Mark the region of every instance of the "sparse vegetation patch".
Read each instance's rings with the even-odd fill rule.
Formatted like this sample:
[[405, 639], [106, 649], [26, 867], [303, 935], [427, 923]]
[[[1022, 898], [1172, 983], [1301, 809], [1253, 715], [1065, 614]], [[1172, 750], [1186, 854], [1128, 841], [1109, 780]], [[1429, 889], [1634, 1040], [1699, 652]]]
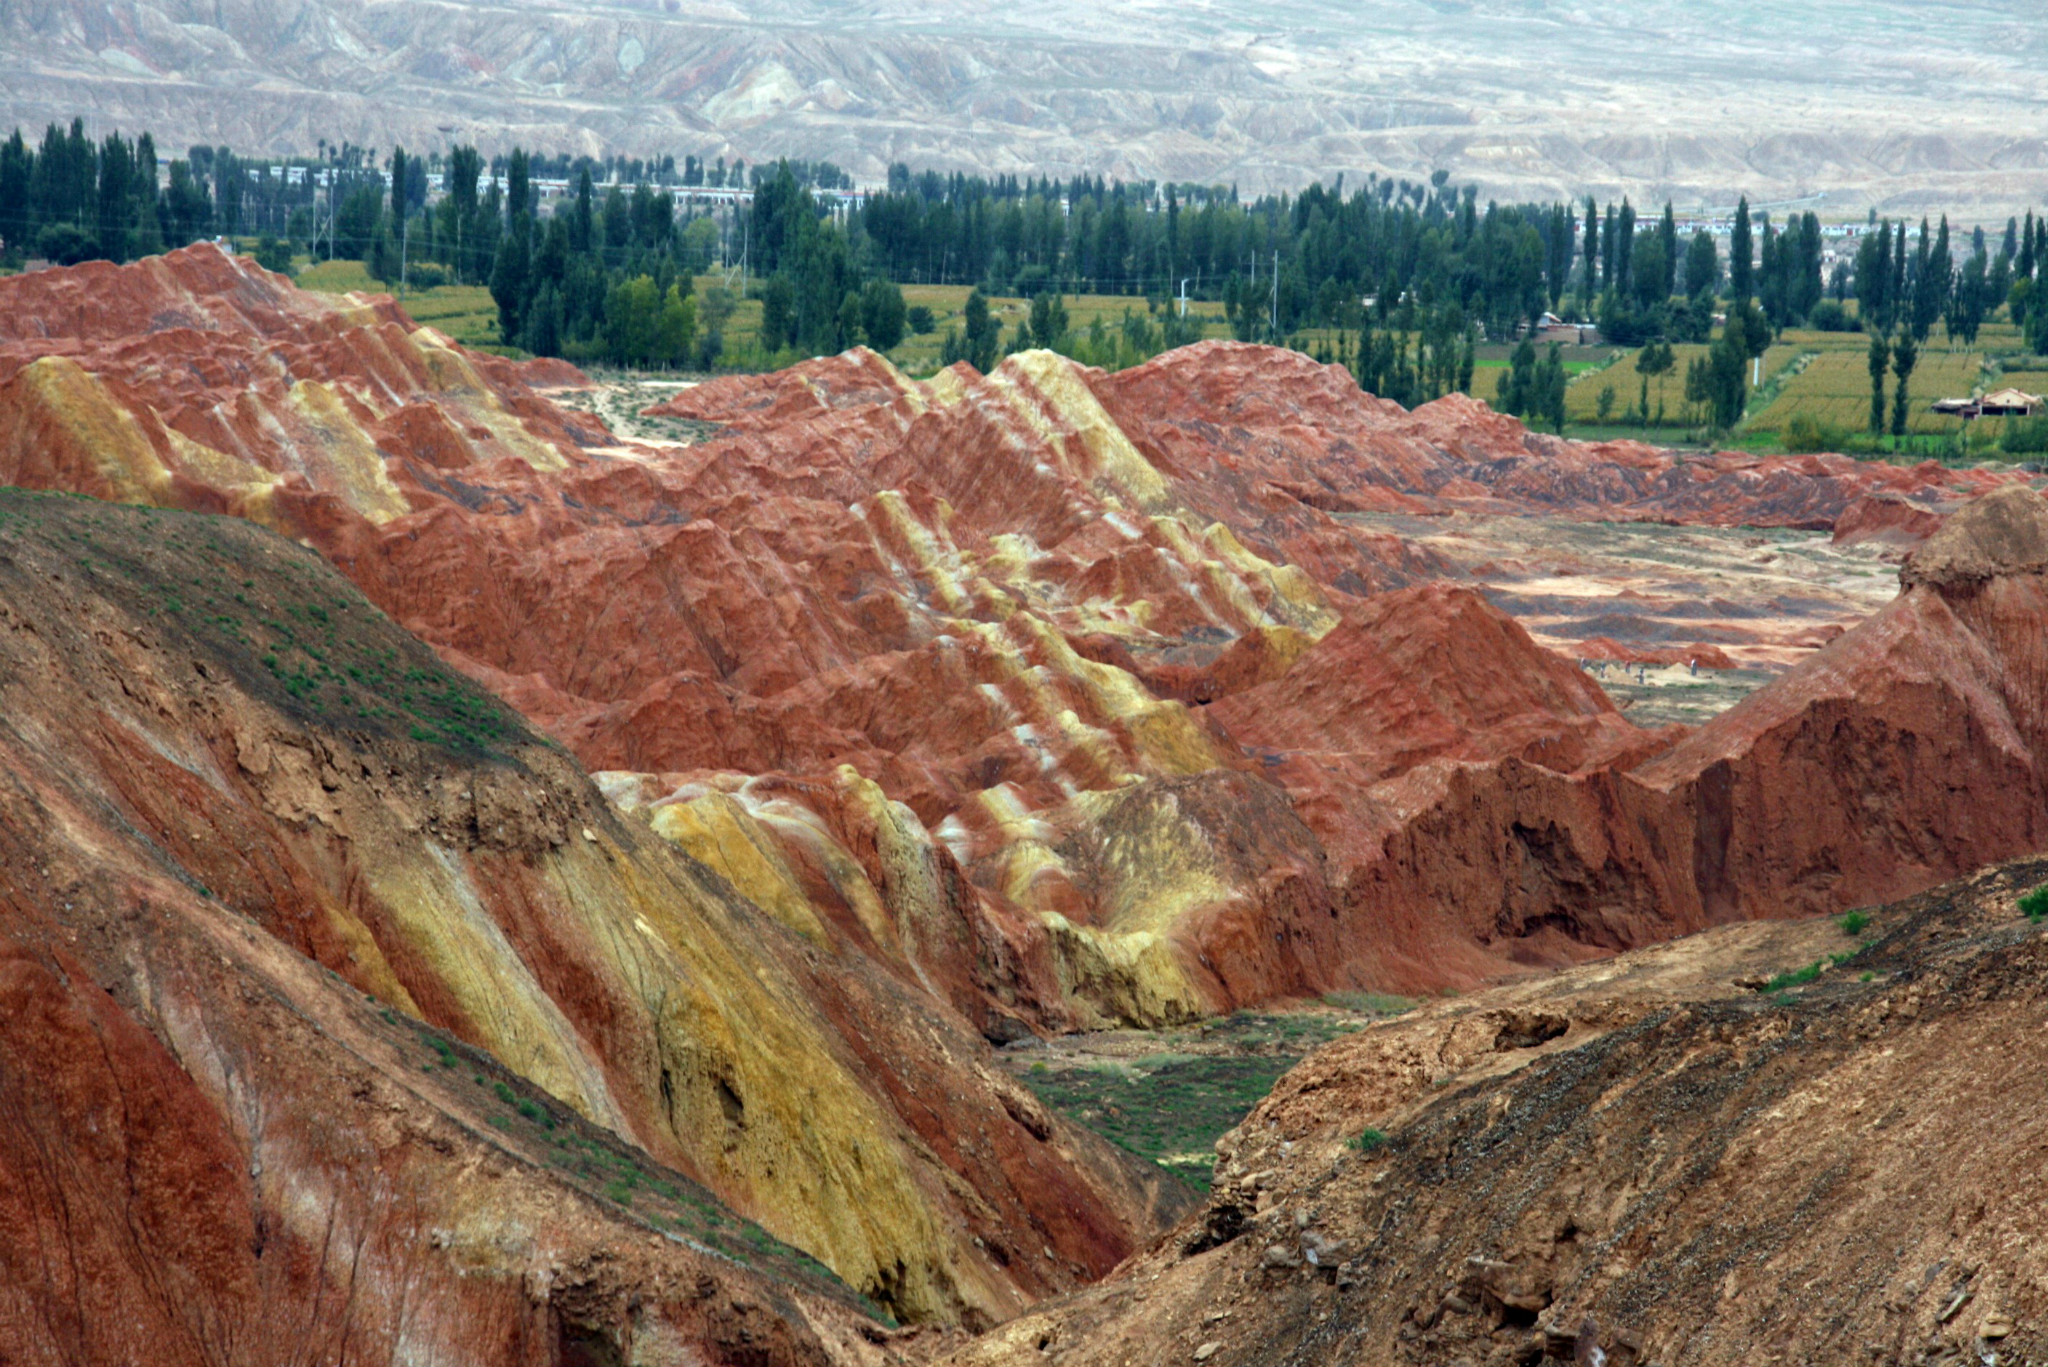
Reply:
[[492, 696], [448, 668], [313, 553], [239, 519], [111, 504], [81, 497], [0, 489], [0, 544], [37, 545], [54, 560], [73, 565], [90, 590], [187, 639], [196, 654], [212, 657], [230, 670], [251, 693], [312, 725], [408, 738], [471, 758], [498, 755], [526, 734], [515, 716]]

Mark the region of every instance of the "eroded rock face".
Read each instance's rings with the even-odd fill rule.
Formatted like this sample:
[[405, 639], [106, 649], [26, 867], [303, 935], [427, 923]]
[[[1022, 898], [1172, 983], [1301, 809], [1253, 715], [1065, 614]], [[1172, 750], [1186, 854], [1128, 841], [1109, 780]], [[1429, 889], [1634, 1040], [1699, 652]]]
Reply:
[[595, 422], [535, 399], [524, 378], [561, 381], [575, 372], [555, 361], [525, 367], [462, 349], [406, 318], [387, 296], [333, 300], [298, 291], [285, 280], [208, 244], [118, 267], [103, 262], [13, 277], [0, 293], [0, 480], [127, 501], [235, 513], [297, 534], [344, 519], [386, 524], [411, 507], [400, 482], [505, 460], [533, 470], [561, 469], [578, 445], [609, 440]]
[[[135, 500], [240, 510], [313, 544], [389, 613], [566, 744], [627, 805], [817, 946], [844, 947], [995, 1040], [1021, 1029], [1168, 1021], [1331, 985], [1442, 987], [1619, 949], [1730, 916], [1784, 914], [1917, 887], [2032, 839], [2020, 796], [1994, 813], [1923, 824], [1927, 770], [2031, 775], [2032, 753], [1980, 728], [2026, 704], [2003, 683], [2033, 647], [2005, 615], [1961, 617], [1915, 588], [1880, 636], [1849, 634], [1774, 693], [1694, 737], [1630, 726], [1591, 683], [1468, 588], [1447, 560], [1349, 512], [1504, 511], [1823, 528], [1874, 499], [1945, 508], [1993, 479], [1830, 458], [1677, 457], [1639, 445], [1562, 443], [1460, 398], [1408, 412], [1358, 392], [1344, 371], [1271, 349], [1208, 342], [1110, 376], [1040, 351], [915, 383], [865, 351], [687, 389], [658, 411], [725, 427], [687, 448], [624, 443], [544, 400], [511, 368], [443, 345], [384, 301], [322, 305], [205, 248], [88, 282], [145, 297], [205, 361], [168, 375], [161, 334], [77, 302], [86, 277], [53, 272], [0, 285], [70, 357], [23, 364], [0, 397], [0, 476]], [[1788, 825], [1777, 793], [1794, 771], [1826, 800]], [[256, 378], [246, 400], [206, 369], [216, 354]], [[1847, 760], [1824, 738], [1844, 726], [1862, 739]], [[1982, 664], [1977, 675], [1933, 666], [1947, 651]], [[269, 416], [237, 426], [220, 415], [249, 402]]]
[[1955, 591], [1968, 590], [1999, 579], [2048, 573], [2048, 520], [2041, 515], [2040, 498], [2023, 487], [2009, 485], [1989, 493], [1943, 523], [1913, 555], [1901, 576], [1904, 586], [1927, 585]]
[[[1434, 554], [1345, 510], [1546, 509], [1587, 515], [1825, 525], [1868, 497], [1958, 500], [1957, 477], [1820, 459], [1769, 462], [1551, 442], [1464, 400], [1403, 414], [1296, 355], [1210, 343], [1110, 377], [1040, 351], [914, 383], [866, 352], [686, 391], [668, 411], [726, 427], [694, 447], [625, 443], [529, 387], [575, 377], [470, 357], [373, 299], [322, 303], [207, 247], [140, 264], [0, 280], [0, 478], [142, 505], [240, 513], [317, 549], [368, 601], [283, 542], [233, 523], [43, 499], [1, 570], [9, 858], [21, 926], [20, 1019], [51, 1022], [22, 1057], [80, 1060], [83, 1094], [36, 1122], [29, 1155], [107, 1123], [106, 1089], [142, 1088], [179, 1121], [166, 1184], [225, 1191], [222, 1165], [291, 1175], [242, 1192], [252, 1229], [365, 1200], [304, 1177], [413, 1161], [362, 1150], [315, 1105], [374, 1043], [344, 1043], [304, 984], [356, 1003], [309, 961], [396, 1008], [452, 1034], [805, 1249], [903, 1316], [981, 1325], [1111, 1268], [1176, 1202], [985, 1065], [985, 1043], [1063, 1027], [1173, 1021], [1331, 987], [1445, 988], [1602, 956], [1732, 919], [1784, 916], [1898, 895], [2045, 842], [2042, 500], [2018, 488], [1949, 513], [1889, 606], [1700, 731], [1646, 730]], [[311, 1291], [185, 1230], [160, 1249], [250, 1314]], [[489, 1233], [494, 1281], [600, 1263], [617, 1215], [560, 1235]], [[474, 1127], [416, 1170], [436, 1202], [468, 1199]], [[538, 743], [373, 614], [374, 604], [569, 750]], [[833, 1311], [776, 1313], [791, 1362], [825, 1347]], [[676, 1331], [715, 1362], [719, 1333], [752, 1333], [739, 1300]], [[660, 1278], [588, 1275], [588, 1305], [629, 1306]], [[1480, 1045], [1553, 1038], [1541, 1012], [1487, 1020]], [[170, 1326], [179, 1293], [133, 1282], [140, 1323]], [[73, 1040], [107, 1036], [122, 1080], [101, 1086]], [[262, 1049], [297, 1014], [318, 1016], [323, 1044]], [[469, 1124], [481, 1111], [428, 1095], [417, 1125]], [[1522, 1282], [1479, 1275], [1470, 1294], [1512, 1310]], [[98, 1202], [124, 1159], [112, 1151], [76, 1185]], [[1280, 1241], [1282, 1270], [1339, 1256]], [[22, 1304], [31, 1319], [76, 1298], [61, 1286]]]
[[[2048, 585], [2030, 550], [2048, 530], [2048, 502], [2017, 486], [1966, 506], [1906, 569], [1899, 599], [1780, 679], [1694, 732], [1645, 733], [1581, 704], [1578, 717], [1554, 700], [1572, 695], [1531, 668], [1462, 671], [1477, 655], [1426, 645], [1455, 615], [1440, 607], [1419, 615], [1406, 657], [1361, 652], [1346, 632], [1333, 632], [1285, 675], [1211, 709], [1245, 737], [1284, 735], [1291, 714], [1320, 706], [1329, 714], [1315, 732], [1340, 744], [1276, 756], [1271, 770], [1331, 856], [1343, 961], [1369, 982], [1432, 986], [1432, 972], [1488, 973], [1474, 946], [1533, 963], [1621, 949], [1732, 919], [1807, 914], [1899, 896], [2048, 841], [2040, 621]], [[1430, 708], [1407, 703], [1408, 723], [1381, 731], [1376, 720], [1420, 692]], [[1404, 595], [1374, 600], [1391, 617]], [[1477, 694], [1498, 710], [1470, 710]]]
[[2035, 1072], [1999, 1064], [2010, 1044], [2048, 1027], [2048, 937], [2015, 910], [2015, 898], [2048, 879], [2048, 863], [2030, 858], [1871, 912], [1859, 937], [1832, 919], [1728, 927], [1556, 976], [1434, 1005], [1327, 1045], [1296, 1068], [1218, 1149], [1217, 1186], [1206, 1207], [1102, 1284], [1026, 1316], [939, 1360], [956, 1367], [1199, 1359], [1220, 1364], [1751, 1363], [1768, 1358], [1896, 1363], [2029, 1358], [2043, 1351], [2048, 1243], [2041, 1238], [2043, 1086]]
[[[1111, 1266], [1178, 1203], [1162, 1179], [1050, 1115], [986, 1061], [986, 1044], [941, 1003], [879, 971], [856, 948], [785, 931], [716, 872], [609, 805], [570, 759], [455, 677], [312, 554], [242, 522], [13, 492], [0, 496], [0, 889], [5, 1091], [17, 1117], [0, 1144], [14, 1216], [0, 1222], [0, 1347], [12, 1359], [43, 1339], [101, 1357], [161, 1332], [166, 1360], [230, 1361], [304, 1318], [313, 1343], [359, 1342], [460, 1360], [553, 1362], [553, 1319], [630, 1339], [629, 1301], [648, 1301], [667, 1333], [714, 1361], [827, 1361], [866, 1318], [830, 1285], [777, 1287], [672, 1241], [655, 1180], [562, 1186], [585, 1159], [554, 1127], [693, 1179], [905, 1319], [986, 1324]], [[437, 1058], [400, 1010], [488, 1053]], [[717, 1342], [765, 1298], [770, 1305], [753, 1349]], [[493, 1085], [545, 1089], [546, 1130]], [[604, 1309], [559, 1308], [584, 1283], [606, 1288]], [[77, 1282], [72, 1256], [106, 1261], [106, 1274]]]

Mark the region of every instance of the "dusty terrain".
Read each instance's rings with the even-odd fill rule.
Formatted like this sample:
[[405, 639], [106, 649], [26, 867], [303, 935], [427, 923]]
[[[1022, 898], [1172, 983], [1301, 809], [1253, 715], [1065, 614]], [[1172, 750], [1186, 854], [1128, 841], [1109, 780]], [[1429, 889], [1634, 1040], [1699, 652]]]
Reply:
[[1455, 514], [1431, 518], [1394, 514], [1353, 514], [1351, 520], [1393, 532], [1457, 565], [1540, 644], [1583, 664], [1634, 724], [1647, 727], [1705, 724], [1815, 651], [1895, 597], [1899, 547], [1881, 540], [1849, 540], [1794, 528], [1725, 527], [1593, 522], [1581, 518]]
[[648, 415], [647, 410], [671, 399], [696, 382], [684, 380], [659, 380], [636, 376], [613, 376], [600, 374], [590, 377], [589, 383], [541, 388], [539, 393], [559, 406], [596, 415], [610, 432], [643, 445], [692, 444], [717, 431], [716, 425], [679, 418]]
[[1218, 1143], [1217, 1188], [1206, 1208], [1103, 1283], [1022, 1317], [944, 1361], [961, 1367], [1024, 1363], [1417, 1364], [1584, 1362], [1659, 1364], [2037, 1362], [2048, 1348], [2048, 1243], [2041, 1238], [2043, 1101], [2035, 1072], [2012, 1066], [2012, 1048], [2048, 1027], [2048, 930], [2014, 911], [2016, 896], [2048, 881], [2048, 863], [2032, 860], [1992, 869], [1858, 919], [1727, 927], [1535, 982], [1436, 1005], [1335, 1041], [1290, 1073], [1242, 1126]]
[[1609, 16], [1546, 0], [1395, 0], [1363, 9], [1326, 0], [998, 4], [983, 0], [778, 0], [741, 6], [719, 0], [595, 6], [528, 0], [492, 5], [346, 0], [218, 5], [186, 0], [8, 0], [0, 14], [0, 126], [89, 118], [93, 129], [152, 130], [161, 149], [225, 142], [241, 153], [312, 153], [317, 139], [420, 149], [467, 139], [493, 154], [518, 143], [551, 151], [742, 158], [824, 157], [877, 184], [890, 163], [993, 174], [1094, 174], [1284, 189], [1347, 172], [1354, 186], [1370, 171], [1419, 182], [1440, 168], [1500, 199], [1585, 195], [1728, 210], [1740, 192], [1844, 217], [1947, 212], [2001, 223], [2048, 192], [2036, 133], [2045, 97], [2041, 28], [2025, 0], [1837, 0], [1803, 8], [1796, 23], [1760, 0], [1704, 8], [1678, 0], [1650, 0]]

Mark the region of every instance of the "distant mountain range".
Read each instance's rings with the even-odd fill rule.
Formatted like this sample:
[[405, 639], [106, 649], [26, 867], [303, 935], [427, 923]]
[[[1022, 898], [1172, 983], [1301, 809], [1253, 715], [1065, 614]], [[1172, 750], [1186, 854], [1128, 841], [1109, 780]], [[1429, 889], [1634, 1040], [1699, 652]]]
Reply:
[[1383, 0], [1366, 8], [1327, 0], [1043, 0], [1020, 6], [981, 0], [651, 0], [606, 4], [553, 0], [0, 0], [0, 127], [85, 115], [95, 130], [150, 128], [167, 149], [205, 140], [249, 152], [308, 151], [321, 139], [419, 148], [455, 142], [634, 155], [830, 158], [864, 181], [879, 181], [890, 162], [957, 170], [1234, 182], [1248, 192], [1367, 172], [1419, 179], [1440, 168], [1501, 198], [1593, 192], [1712, 209], [1743, 193], [1769, 200], [1813, 199], [1824, 214], [1955, 212], [1995, 219], [2048, 195], [2048, 31], [2033, 0], [1818, 0], [1795, 9], [1756, 0], [1643, 0], [1623, 7], [1570, 0]]

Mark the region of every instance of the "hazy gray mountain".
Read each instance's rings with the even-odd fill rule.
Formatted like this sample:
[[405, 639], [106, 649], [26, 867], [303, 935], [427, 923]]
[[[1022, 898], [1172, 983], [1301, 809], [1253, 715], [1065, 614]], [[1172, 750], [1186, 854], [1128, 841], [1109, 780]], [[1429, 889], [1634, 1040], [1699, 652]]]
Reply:
[[1623, 5], [1564, 0], [1039, 0], [659, 1], [607, 4], [536, 0], [0, 0], [0, 121], [34, 126], [82, 111], [96, 127], [150, 128], [171, 148], [202, 140], [249, 150], [309, 150], [319, 138], [420, 147], [449, 141], [645, 154], [827, 157], [872, 180], [892, 161], [982, 171], [1090, 172], [1236, 182], [1248, 190], [1367, 170], [1415, 178], [1440, 166], [1501, 196], [1593, 191], [1712, 207], [1742, 191], [1771, 200], [1825, 193], [1822, 208], [1841, 213], [1965, 208], [1996, 216], [2048, 192], [2048, 27], [2036, 0], [1812, 0], [1797, 6], [1753, 0], [1635, 0]]

